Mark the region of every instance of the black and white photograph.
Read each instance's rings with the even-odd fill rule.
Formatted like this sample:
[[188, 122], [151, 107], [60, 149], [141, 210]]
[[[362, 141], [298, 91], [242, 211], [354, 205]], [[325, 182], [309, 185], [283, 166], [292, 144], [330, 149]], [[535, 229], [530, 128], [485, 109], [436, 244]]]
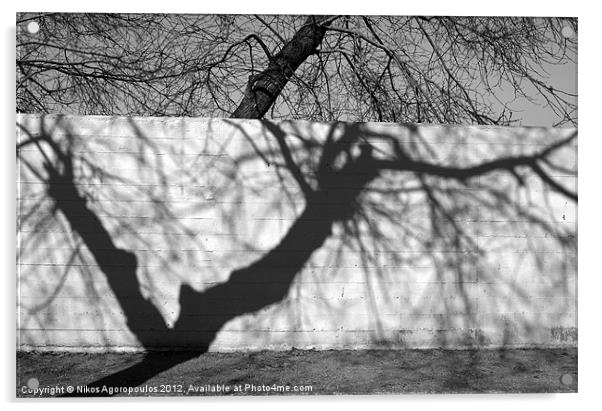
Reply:
[[578, 114], [577, 64], [579, 28], [577, 15], [547, 16], [544, 8], [540, 16], [421, 15], [277, 14], [22, 12], [16, 13], [16, 360], [16, 399], [22, 401], [78, 397], [198, 397], [259, 396], [263, 397], [565, 393], [578, 393], [578, 294], [577, 290]]

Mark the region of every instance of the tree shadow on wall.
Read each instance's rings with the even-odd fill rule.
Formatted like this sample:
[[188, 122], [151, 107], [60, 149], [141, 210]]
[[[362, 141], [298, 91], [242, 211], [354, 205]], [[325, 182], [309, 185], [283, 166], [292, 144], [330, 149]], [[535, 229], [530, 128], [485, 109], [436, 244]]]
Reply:
[[[362, 124], [334, 123], [319, 132], [306, 124], [261, 122], [260, 134], [249, 133], [239, 122], [229, 122], [254, 149], [232, 160], [233, 176], [245, 161], [261, 161], [272, 169], [287, 197], [295, 197], [286, 190], [291, 182], [300, 196], [290, 201], [303, 205], [278, 243], [254, 262], [232, 272], [226, 281], [200, 291], [182, 283], [179, 293], [180, 314], [170, 327], [158, 307], [142, 293], [138, 276], [139, 260], [134, 252], [118, 246], [104, 223], [90, 205], [93, 201], [79, 183], [85, 176], [78, 176], [76, 161], [86, 163], [75, 151], [77, 137], [65, 119], [59, 118], [50, 130], [42, 117], [37, 135], [21, 127], [27, 138], [17, 146], [17, 153], [22, 164], [46, 185], [46, 194], [82, 241], [106, 279], [127, 321], [127, 327], [146, 350], [145, 358], [138, 363], [88, 384], [89, 388], [108, 386], [138, 386], [159, 373], [206, 352], [224, 325], [232, 319], [260, 310], [284, 299], [299, 272], [330, 237], [340, 236], [343, 245], [360, 256], [368, 275], [379, 277], [378, 255], [385, 255], [392, 267], [419, 263], [399, 249], [420, 249], [419, 257], [428, 256], [441, 279], [451, 271], [458, 277], [458, 295], [469, 318], [477, 314], [462, 286], [484, 258], [482, 248], [474, 242], [475, 234], [460, 221], [476, 207], [494, 210], [502, 214], [520, 216], [526, 230], [538, 229], [558, 242], [562, 248], [572, 252], [576, 240], [571, 232], [562, 232], [546, 218], [517, 203], [495, 175], [504, 174], [520, 189], [528, 190], [527, 179], [536, 178], [550, 190], [572, 201], [578, 196], [555, 180], [553, 171], [574, 174], [573, 170], [553, 163], [555, 153], [572, 144], [577, 134], [572, 133], [528, 154], [502, 155], [475, 162], [449, 154], [443, 160], [415, 126], [405, 125], [407, 141], [382, 129], [374, 129]], [[42, 158], [42, 168], [22, 155], [22, 150], [34, 147]], [[152, 148], [152, 143], [133, 121], [131, 125], [139, 143]], [[411, 214], [419, 201], [424, 218], [417, 225]], [[155, 350], [168, 347], [186, 348], [181, 352], [165, 355]], [[87, 167], [107, 176], [111, 173], [88, 162]], [[259, 148], [258, 139], [266, 139], [267, 145]], [[421, 306], [413, 304], [414, 312], [420, 312]]]

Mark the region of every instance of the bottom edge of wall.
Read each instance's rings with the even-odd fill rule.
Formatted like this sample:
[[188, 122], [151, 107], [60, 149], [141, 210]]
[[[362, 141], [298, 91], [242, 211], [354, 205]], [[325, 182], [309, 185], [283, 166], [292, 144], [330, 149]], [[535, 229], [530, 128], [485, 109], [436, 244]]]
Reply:
[[[566, 343], [564, 344], [542, 344], [484, 345], [442, 346], [394, 346], [360, 345], [353, 347], [315, 346], [299, 347], [291, 346], [265, 347], [213, 348], [208, 350], [209, 353], [238, 353], [270, 351], [280, 352], [291, 351], [357, 351], [361, 350], [382, 351], [389, 350], [393, 351], [416, 350], [511, 350], [548, 349], [570, 349], [578, 347], [577, 343]], [[156, 352], [185, 352], [194, 351], [193, 347], [154, 347], [150, 350], [135, 346], [112, 346], [108, 347], [92, 346], [82, 346], [78, 347], [68, 346], [39, 346], [23, 345], [17, 347], [16, 353], [25, 353], [39, 352], [48, 353], [133, 353]]]

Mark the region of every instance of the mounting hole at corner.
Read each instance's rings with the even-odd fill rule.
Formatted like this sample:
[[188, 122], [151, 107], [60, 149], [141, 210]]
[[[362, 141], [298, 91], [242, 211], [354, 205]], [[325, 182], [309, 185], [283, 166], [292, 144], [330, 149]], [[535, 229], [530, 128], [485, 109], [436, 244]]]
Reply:
[[37, 21], [33, 21], [29, 23], [28, 22], [27, 28], [28, 32], [32, 34], [34, 34], [38, 33], [40, 28], [39, 23], [35, 22]]
[[36, 378], [30, 378], [27, 382], [27, 387], [33, 390], [37, 389], [39, 386], [39, 380]]
[[573, 376], [570, 374], [563, 374], [560, 379], [560, 382], [564, 385], [568, 386], [573, 384]]
[[573, 37], [575, 33], [572, 27], [568, 26], [564, 26], [561, 31], [562, 36], [566, 38], [571, 38]]

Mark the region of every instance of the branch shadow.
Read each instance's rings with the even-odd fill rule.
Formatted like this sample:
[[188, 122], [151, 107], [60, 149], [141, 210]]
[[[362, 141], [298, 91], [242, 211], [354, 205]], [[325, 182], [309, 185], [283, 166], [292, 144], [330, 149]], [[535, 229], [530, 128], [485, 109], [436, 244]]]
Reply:
[[[237, 170], [247, 161], [261, 161], [273, 169], [284, 195], [281, 201], [288, 201], [296, 216], [279, 241], [252, 263], [232, 271], [227, 280], [199, 291], [185, 282], [180, 286], [178, 301], [180, 313], [170, 325], [156, 304], [142, 293], [143, 286], [139, 279], [141, 268], [135, 252], [119, 246], [91, 204], [98, 200], [83, 192], [74, 161], [83, 162], [77, 154], [77, 134], [61, 116], [49, 130], [42, 116], [36, 135], [21, 127], [28, 139], [18, 146], [19, 160], [46, 185], [46, 195], [89, 251], [105, 277], [127, 322], [127, 326], [147, 353], [139, 363], [87, 384], [89, 396], [107, 396], [97, 388], [108, 386], [138, 386], [158, 374], [205, 353], [227, 322], [243, 315], [256, 312], [284, 300], [302, 269], [330, 238], [340, 238], [339, 254], [349, 250], [358, 254], [367, 283], [387, 279], [382, 267], [395, 270], [401, 267], [420, 266], [426, 257], [435, 269], [435, 287], [446, 283], [451, 274], [455, 279], [457, 302], [443, 301], [444, 313], [451, 314], [460, 308], [466, 329], [474, 331], [466, 337], [466, 345], [486, 344], [474, 324], [480, 308], [473, 306], [470, 294], [464, 285], [476, 282], [475, 275], [481, 274], [480, 282], [487, 270], [478, 270], [485, 256], [485, 248], [474, 242], [473, 214], [474, 205], [506, 215], [521, 216], [525, 231], [537, 227], [571, 253], [575, 244], [575, 235], [560, 231], [546, 218], [517, 203], [507, 193], [508, 188], [477, 175], [474, 180], [438, 178], [410, 170], [405, 174], [375, 166], [395, 153], [397, 160], [406, 158], [404, 152], [409, 150], [426, 165], [443, 161], [413, 125], [405, 126], [412, 137], [402, 149], [398, 137], [382, 130], [372, 131], [362, 124], [335, 123], [318, 133], [308, 124], [260, 122], [261, 136], [252, 135], [237, 122], [228, 123], [253, 145], [253, 150], [233, 159], [229, 176], [236, 188]], [[141, 128], [132, 120], [130, 125], [140, 144], [139, 153], [150, 150], [152, 158], [161, 158]], [[41, 169], [19, 153], [25, 146], [34, 146], [43, 159]], [[158, 160], [149, 166], [157, 169], [161, 183], [158, 195], [148, 194], [154, 200], [165, 195], [165, 183], [171, 176], [162, 172], [163, 166]], [[417, 316], [429, 309], [411, 296], [405, 296], [409, 316]], [[375, 343], [387, 346], [386, 333], [379, 331], [380, 317], [376, 303], [371, 310], [377, 321]], [[441, 315], [440, 330], [459, 328], [449, 322], [450, 315]], [[518, 185], [528, 177], [513, 170], [505, 170]], [[368, 295], [387, 295], [386, 283], [382, 289], [368, 289]], [[88, 169], [110, 177], [110, 171], [88, 164]], [[177, 347], [183, 351], [166, 355], [156, 349]], [[516, 283], [512, 292], [520, 298], [529, 299]], [[447, 157], [447, 164], [462, 164], [467, 159]], [[264, 149], [253, 144], [257, 138], [266, 138]], [[447, 345], [446, 332], [437, 337], [442, 346]], [[416, 254], [399, 252], [404, 249], [420, 249]], [[137, 161], [143, 165], [149, 162], [141, 155]], [[21, 225], [35, 209], [20, 218]], [[62, 129], [60, 136], [54, 136], [56, 129]], [[420, 208], [420, 217], [412, 215]], [[510, 344], [511, 336], [503, 339]]]

